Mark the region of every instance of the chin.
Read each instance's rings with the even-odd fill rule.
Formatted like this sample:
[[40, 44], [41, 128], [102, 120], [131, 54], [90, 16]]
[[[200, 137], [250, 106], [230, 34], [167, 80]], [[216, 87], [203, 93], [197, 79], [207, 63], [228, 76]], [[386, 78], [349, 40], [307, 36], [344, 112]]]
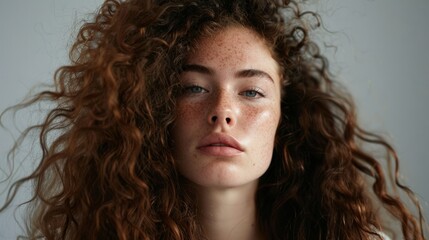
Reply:
[[188, 178], [188, 180], [201, 187], [210, 188], [238, 188], [244, 186], [253, 185], [258, 183], [259, 179], [262, 174], [254, 176], [250, 176], [247, 174], [234, 174], [222, 172], [220, 173], [214, 173], [210, 175], [201, 176], [192, 180]]

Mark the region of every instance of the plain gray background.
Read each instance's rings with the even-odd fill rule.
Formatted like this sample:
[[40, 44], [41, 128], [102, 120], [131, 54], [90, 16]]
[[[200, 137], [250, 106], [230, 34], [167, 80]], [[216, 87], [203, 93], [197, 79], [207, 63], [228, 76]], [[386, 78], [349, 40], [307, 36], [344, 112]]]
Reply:
[[[340, 82], [346, 85], [357, 103], [360, 122], [369, 130], [382, 134], [395, 146], [401, 160], [401, 170], [404, 181], [419, 195], [427, 217], [429, 196], [428, 182], [429, 178], [428, 144], [429, 128], [428, 122], [429, 112], [429, 20], [429, 0], [330, 0], [324, 1], [312, 0], [311, 9], [316, 9], [322, 15], [326, 28], [332, 31], [332, 34], [322, 33], [317, 36], [319, 42], [337, 46], [323, 50], [329, 58], [332, 71]], [[101, 4], [102, 0], [16, 0], [12, 1], [0, 0], [0, 111], [24, 98], [34, 85], [51, 82], [54, 71], [60, 66], [67, 63], [68, 50], [81, 21], [85, 18]], [[18, 128], [38, 119], [37, 115], [22, 113], [14, 120], [9, 117], [5, 118], [5, 124], [10, 130], [0, 129], [0, 182], [5, 178], [5, 172], [10, 168], [5, 159], [16, 135], [15, 124]], [[0, 214], [0, 239], [14, 239], [21, 231], [13, 218], [13, 210], [9, 209], [5, 214]], [[34, 163], [28, 162], [17, 163], [14, 168], [19, 170], [13, 179], [29, 171]], [[0, 201], [4, 200], [6, 187], [10, 181], [0, 183]], [[20, 149], [20, 155], [33, 154], [29, 143]], [[24, 192], [18, 196], [17, 202], [25, 200], [28, 195]], [[19, 210], [16, 218], [21, 219]], [[29, 191], [27, 186], [23, 191]]]

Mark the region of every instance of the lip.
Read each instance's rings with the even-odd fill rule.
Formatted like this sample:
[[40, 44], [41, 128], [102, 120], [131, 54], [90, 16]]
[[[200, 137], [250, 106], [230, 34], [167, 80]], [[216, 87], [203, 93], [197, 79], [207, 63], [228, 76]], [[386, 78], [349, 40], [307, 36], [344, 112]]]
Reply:
[[229, 157], [236, 156], [240, 154], [244, 151], [240, 143], [233, 137], [227, 134], [221, 133], [212, 133], [202, 139], [199, 143], [197, 149], [204, 153], [208, 155], [219, 156]]

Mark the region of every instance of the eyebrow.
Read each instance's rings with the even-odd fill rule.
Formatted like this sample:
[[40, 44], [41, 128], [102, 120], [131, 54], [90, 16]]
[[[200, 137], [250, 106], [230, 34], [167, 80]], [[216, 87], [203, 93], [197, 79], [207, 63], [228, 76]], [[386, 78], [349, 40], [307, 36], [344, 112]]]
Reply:
[[195, 72], [203, 74], [212, 75], [214, 75], [214, 71], [211, 69], [207, 67], [201, 65], [195, 64], [187, 64], [182, 67], [182, 71], [185, 72]]
[[242, 70], [237, 73], [236, 76], [243, 78], [248, 77], [255, 77], [266, 78], [273, 82], [274, 84], [274, 81], [271, 76], [267, 73], [263, 71], [255, 69], [244, 69], [246, 70]]
[[[264, 71], [256, 69], [245, 69], [238, 71], [235, 75], [235, 76], [241, 78], [252, 77], [256, 77], [265, 78], [273, 82], [274, 83], [273, 79], [269, 74]], [[195, 72], [208, 75], [214, 75], [215, 73], [216, 72], [212, 69], [208, 67], [202, 65], [196, 64], [187, 64], [182, 66], [182, 71], [185, 72]]]

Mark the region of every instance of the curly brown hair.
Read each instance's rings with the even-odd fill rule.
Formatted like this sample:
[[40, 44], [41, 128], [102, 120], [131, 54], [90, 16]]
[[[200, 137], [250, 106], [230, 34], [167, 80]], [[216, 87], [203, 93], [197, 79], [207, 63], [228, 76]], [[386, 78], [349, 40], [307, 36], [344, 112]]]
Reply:
[[[394, 150], [383, 138], [362, 129], [356, 121], [355, 108], [349, 96], [339, 88], [329, 73], [326, 60], [309, 36], [311, 29], [303, 16], [311, 16], [319, 21], [318, 14], [311, 12], [302, 12], [296, 1], [266, 0], [235, 1], [221, 0], [146, 0], [106, 0], [93, 21], [83, 25], [70, 52], [71, 64], [60, 68], [56, 71], [54, 89], [41, 92], [15, 109], [46, 100], [54, 101], [55, 105], [42, 124], [28, 128], [23, 134], [39, 129], [42, 154], [40, 163], [32, 174], [16, 182], [12, 187], [6, 203], [0, 210], [7, 207], [22, 184], [29, 181], [34, 183], [34, 194], [30, 202], [33, 210], [28, 234], [30, 239], [204, 239], [204, 234], [196, 219], [194, 202], [184, 189], [182, 176], [177, 172], [171, 150], [172, 144], [170, 131], [175, 119], [175, 103], [180, 87], [178, 76], [187, 56], [202, 37], [209, 36], [231, 25], [239, 25], [253, 30], [265, 40], [281, 68], [283, 80], [281, 109], [282, 113], [271, 164], [267, 172], [261, 177], [256, 198], [259, 225], [268, 239], [373, 239], [388, 228], [386, 220], [393, 219], [400, 223], [400, 239], [424, 239], [424, 221], [418, 204], [411, 190], [398, 182], [398, 159]], [[396, 167], [389, 179], [380, 161], [364, 150], [365, 143], [379, 145], [388, 151], [387, 162], [392, 161]], [[418, 210], [419, 216], [414, 217], [399, 196], [394, 193], [395, 188], [406, 192]], [[380, 214], [379, 207], [388, 211], [385, 215]]]

